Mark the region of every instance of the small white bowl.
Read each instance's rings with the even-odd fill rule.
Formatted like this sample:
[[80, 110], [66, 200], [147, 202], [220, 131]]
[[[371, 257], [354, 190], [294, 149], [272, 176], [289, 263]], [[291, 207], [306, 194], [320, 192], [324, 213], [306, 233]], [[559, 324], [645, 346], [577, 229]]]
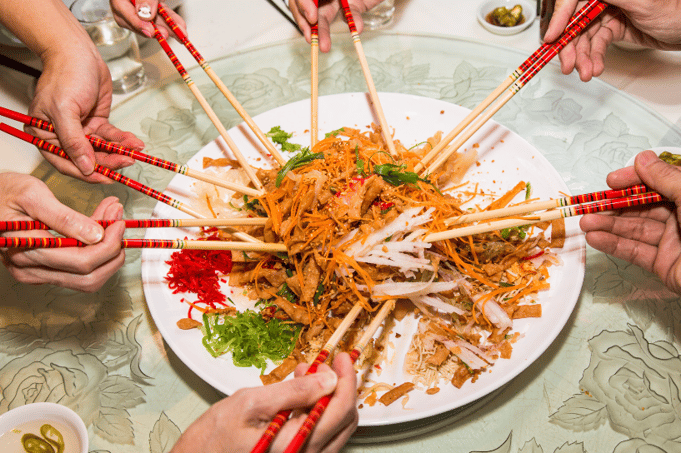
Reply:
[[[493, 33], [500, 35], [510, 35], [518, 33], [529, 27], [536, 18], [536, 3], [523, 0], [489, 0], [483, 2], [478, 9], [477, 16], [479, 22], [484, 28]], [[487, 15], [492, 12], [495, 8], [503, 6], [509, 9], [518, 4], [522, 6], [522, 13], [525, 19], [521, 24], [511, 27], [505, 27], [493, 25], [486, 20]]]
[[71, 431], [71, 433], [62, 433], [66, 441], [68, 436], [75, 439], [79, 442], [79, 449], [67, 448], [67, 451], [76, 451], [80, 453], [88, 453], [89, 442], [88, 441], [88, 433], [84, 423], [80, 417], [68, 407], [53, 403], [42, 402], [21, 406], [6, 412], [0, 416], [0, 437], [21, 425], [35, 421], [50, 423], [50, 422], [61, 425], [62, 429]]
[[[673, 154], [681, 154], [681, 148], [675, 147], [657, 147], [653, 148], [649, 148], [647, 149], [653, 151], [659, 156], [662, 152], [667, 151]], [[629, 159], [625, 165], [625, 167], [634, 166], [635, 159], [635, 155]]]

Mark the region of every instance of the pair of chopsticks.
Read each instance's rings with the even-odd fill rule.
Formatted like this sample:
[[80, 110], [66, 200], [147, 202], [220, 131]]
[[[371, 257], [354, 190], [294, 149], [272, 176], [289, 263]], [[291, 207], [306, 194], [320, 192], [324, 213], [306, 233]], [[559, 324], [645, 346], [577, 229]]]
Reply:
[[[561, 37], [553, 43], [545, 43], [510, 75], [479, 105], [467, 116], [428, 153], [415, 168], [415, 172], [423, 174], [432, 174], [476, 132], [554, 57], [574, 38], [580, 33], [597, 17], [606, 9], [607, 5], [597, 0], [591, 0], [572, 17]], [[445, 150], [443, 149], [455, 139], [454, 143]]]
[[[356, 303], [321, 350], [311, 365], [306, 374], [312, 374], [316, 372], [319, 365], [326, 361], [362, 310], [361, 304]], [[285, 453], [293, 453], [298, 451], [303, 445], [316, 423], [327, 407], [332, 395], [326, 395], [317, 402], [285, 451]], [[354, 363], [362, 353], [379, 327], [395, 307], [395, 300], [388, 300], [383, 305], [362, 335], [350, 353], [350, 360]], [[274, 418], [257, 444], [250, 453], [262, 453], [266, 452], [274, 438], [288, 419], [292, 410], [282, 410]]]
[[[168, 240], [156, 239], [122, 239], [121, 248], [154, 248], [204, 250], [226, 250], [250, 252], [281, 253], [287, 253], [285, 244], [256, 242], [246, 239], [252, 237], [243, 233], [245, 242], [205, 240], [188, 240], [172, 239]], [[264, 225], [267, 218], [228, 218], [224, 219], [131, 219], [122, 220], [127, 228], [158, 228], [181, 227], [216, 227], [255, 226]], [[25, 249], [46, 248], [82, 247], [88, 245], [73, 238], [47, 237], [0, 237], [0, 247]], [[52, 228], [40, 221], [0, 221], [0, 231], [52, 230]], [[101, 225], [106, 228], [117, 221], [111, 220], [96, 220]], [[239, 232], [232, 232], [236, 237]]]
[[[230, 241], [210, 241], [170, 239], [122, 239], [121, 248], [150, 248], [173, 249], [233, 251], [274, 253], [287, 253], [286, 245], [277, 243], [262, 243]], [[5, 248], [31, 249], [40, 248], [82, 247], [88, 245], [73, 238], [64, 238], [54, 237], [50, 238], [40, 237], [0, 237], [0, 247]]]
[[[267, 138], [214, 71], [177, 25], [162, 5], [158, 4], [158, 12], [171, 29], [177, 38], [185, 47], [250, 128], [260, 141], [279, 164], [283, 166], [286, 160], [281, 153]], [[152, 22], [154, 29], [154, 37], [167, 55], [184, 81], [243, 168], [257, 189], [262, 190], [263, 186], [239, 149], [231, 138], [215, 113], [197, 87], [176, 55], [158, 29]]]
[[[196, 218], [204, 218], [201, 214], [185, 205], [181, 202], [151, 188], [100, 165], [95, 163], [94, 171], [103, 175], [111, 179], [134, 189], [159, 201], [171, 206]], [[8, 125], [4, 123], [0, 123], [0, 131], [7, 133], [15, 137], [30, 143], [43, 150], [69, 160], [68, 155], [59, 147]]]
[[[627, 208], [661, 202], [668, 200], [656, 192], [652, 192], [644, 185], [639, 185], [621, 190], [609, 190], [545, 201], [524, 204], [511, 207], [460, 216], [446, 220], [445, 224], [449, 225], [496, 219], [496, 220], [429, 234], [422, 239], [427, 242], [433, 242], [501, 230], [508, 228], [518, 227], [565, 218], [587, 214]], [[516, 215], [545, 209], [551, 209], [544, 212], [532, 215], [522, 216]]]
[[[387, 121], [375, 86], [354, 20], [353, 16], [348, 4], [348, 0], [341, 0], [341, 3], [357, 54], [359, 61], [367, 86], [372, 104], [379, 121], [383, 138], [390, 153], [393, 157], [397, 157], [397, 153]], [[318, 50], [319, 46], [318, 37], [318, 25], [314, 23], [311, 27], [311, 146], [314, 146], [318, 140]], [[318, 0], [314, 0], [315, 6], [318, 6]]]
[[[130, 157], [141, 162], [149, 164], [180, 174], [244, 194], [254, 196], [260, 196], [262, 192], [250, 187], [235, 183], [229, 181], [194, 169], [140, 152], [93, 136], [86, 136], [92, 145], [96, 148]], [[33, 117], [2, 107], [0, 107], [0, 116], [14, 120], [29, 126], [34, 127], [50, 132], [54, 132], [54, 126], [50, 122]]]
[[[212, 219], [129, 219], [122, 220], [125, 224], [126, 228], [169, 228], [192, 227], [213, 227], [236, 226], [260, 226], [265, 225], [267, 218], [261, 217], [236, 217], [232, 218]], [[50, 230], [52, 228], [42, 222], [33, 220], [27, 221], [0, 221], [0, 231]], [[95, 221], [105, 228], [118, 221], [116, 220], [97, 220]]]

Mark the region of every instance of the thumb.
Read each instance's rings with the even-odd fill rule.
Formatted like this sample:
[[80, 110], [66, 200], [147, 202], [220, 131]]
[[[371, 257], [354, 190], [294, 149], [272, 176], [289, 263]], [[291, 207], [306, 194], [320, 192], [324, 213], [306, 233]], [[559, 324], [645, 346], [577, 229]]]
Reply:
[[47, 224], [50, 228], [67, 237], [71, 237], [79, 240], [87, 244], [92, 244], [100, 242], [104, 235], [104, 229], [98, 223], [86, 216], [75, 211], [60, 203], [49, 189], [45, 185], [40, 185], [31, 190], [30, 196], [25, 198], [21, 204], [21, 209], [32, 218]]
[[262, 398], [264, 404], [258, 405], [260, 410], [265, 409], [272, 412], [268, 415], [274, 416], [279, 411], [285, 409], [295, 409], [313, 406], [319, 399], [335, 390], [338, 379], [337, 375], [326, 366], [323, 367], [317, 373], [304, 376], [263, 387], [266, 392], [261, 393], [260, 398]]
[[95, 166], [95, 156], [93, 148], [85, 136], [85, 133], [77, 115], [73, 116], [67, 116], [54, 120], [56, 133], [62, 148], [80, 171], [87, 176], [93, 173]]
[[649, 187], [669, 199], [674, 201], [677, 205], [681, 205], [681, 169], [671, 165], [663, 161], [652, 151], [647, 150], [640, 153], [636, 156], [635, 163], [635, 169], [643, 182]]

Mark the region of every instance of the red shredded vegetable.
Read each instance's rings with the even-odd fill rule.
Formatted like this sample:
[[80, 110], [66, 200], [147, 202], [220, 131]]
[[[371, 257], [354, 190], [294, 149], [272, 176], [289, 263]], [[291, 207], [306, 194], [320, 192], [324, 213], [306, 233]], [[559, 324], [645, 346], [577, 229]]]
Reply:
[[[198, 296], [197, 304], [204, 304], [211, 308], [218, 308], [218, 305], [226, 306], [226, 296], [221, 292], [219, 283], [222, 276], [230, 273], [232, 269], [232, 255], [230, 251], [192, 250], [185, 249], [172, 253], [170, 261], [166, 261], [170, 268], [165, 278], [174, 294], [179, 293], [192, 293]], [[220, 240], [216, 233], [198, 240]]]

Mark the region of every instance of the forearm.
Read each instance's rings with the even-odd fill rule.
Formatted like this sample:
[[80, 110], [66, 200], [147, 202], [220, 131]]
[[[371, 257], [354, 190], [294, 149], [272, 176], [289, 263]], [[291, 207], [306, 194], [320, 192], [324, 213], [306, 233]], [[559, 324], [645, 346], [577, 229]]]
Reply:
[[79, 53], [86, 49], [96, 52], [95, 48], [85, 31], [68, 9], [62, 0], [0, 0], [0, 22], [45, 62], [51, 55], [67, 52], [77, 48]]

